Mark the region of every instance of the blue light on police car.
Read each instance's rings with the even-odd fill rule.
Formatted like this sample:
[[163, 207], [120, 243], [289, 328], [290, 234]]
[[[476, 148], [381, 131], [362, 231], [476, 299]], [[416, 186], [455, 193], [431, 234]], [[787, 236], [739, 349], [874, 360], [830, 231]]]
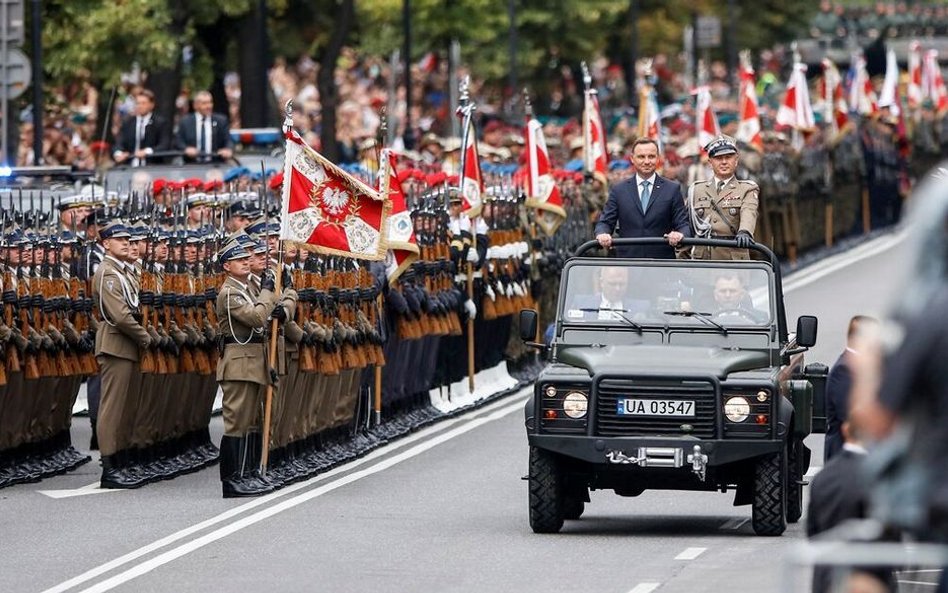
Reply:
[[11, 167], [7, 166], [0, 166], [0, 177], [11, 177], [13, 174], [13, 170]]

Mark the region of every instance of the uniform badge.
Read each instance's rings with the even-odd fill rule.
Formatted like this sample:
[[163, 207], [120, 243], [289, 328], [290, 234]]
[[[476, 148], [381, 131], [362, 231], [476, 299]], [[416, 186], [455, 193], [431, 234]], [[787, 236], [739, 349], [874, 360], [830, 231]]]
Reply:
[[731, 215], [737, 215], [738, 213], [738, 209], [736, 208], [731, 208], [730, 207], [729, 212]]
[[114, 287], [114, 280], [110, 279], [106, 281], [106, 285], [109, 291], [112, 291]]
[[697, 208], [696, 211], [699, 216], [703, 216], [704, 214], [704, 208]]
[[239, 296], [235, 296], [234, 299], [236, 304], [241, 305], [245, 302], [244, 301], [243, 297]]

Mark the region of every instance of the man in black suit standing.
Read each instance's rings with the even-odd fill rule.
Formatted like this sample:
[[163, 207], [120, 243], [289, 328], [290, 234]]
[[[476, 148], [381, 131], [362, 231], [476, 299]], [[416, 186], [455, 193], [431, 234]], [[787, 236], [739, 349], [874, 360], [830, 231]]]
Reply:
[[116, 149], [113, 153], [113, 158], [117, 165], [130, 161], [131, 166], [141, 166], [146, 164], [146, 157], [156, 152], [165, 151], [170, 148], [171, 141], [170, 126], [164, 118], [154, 112], [155, 102], [154, 94], [150, 90], [144, 89], [137, 93], [135, 100], [135, 115], [127, 118], [122, 124], [116, 143]]
[[849, 365], [850, 356], [859, 356], [855, 346], [860, 331], [864, 331], [868, 325], [879, 323], [876, 319], [867, 316], [857, 315], [850, 319], [847, 334], [847, 345], [845, 350], [835, 362], [828, 375], [826, 389], [826, 428], [824, 450], [824, 461], [828, 461], [842, 450], [844, 440], [841, 429], [842, 424], [847, 421], [849, 409], [849, 396], [852, 385], [852, 372]]
[[618, 222], [618, 238], [665, 237], [669, 245], [626, 246], [617, 248], [617, 252], [620, 257], [675, 259], [674, 247], [685, 237], [692, 237], [689, 218], [685, 206], [679, 183], [655, 174], [659, 158], [658, 144], [654, 139], [640, 138], [633, 143], [631, 160], [636, 172], [634, 176], [613, 186], [595, 228], [596, 238], [603, 248], [612, 247], [612, 235]]
[[187, 160], [199, 162], [208, 162], [216, 158], [227, 160], [232, 156], [232, 145], [227, 118], [219, 114], [213, 113], [213, 99], [209, 91], [200, 91], [194, 96], [193, 103], [194, 112], [183, 117], [180, 121], [178, 127], [176, 141], [177, 148], [183, 151]]

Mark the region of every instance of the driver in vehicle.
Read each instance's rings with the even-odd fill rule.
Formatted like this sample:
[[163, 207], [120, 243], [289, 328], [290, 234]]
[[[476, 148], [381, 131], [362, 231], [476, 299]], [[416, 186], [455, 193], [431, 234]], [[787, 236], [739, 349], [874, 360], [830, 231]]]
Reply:
[[594, 275], [599, 287], [599, 292], [592, 294], [581, 294], [576, 296], [567, 311], [567, 320], [621, 320], [622, 315], [629, 315], [645, 311], [648, 307], [649, 301], [634, 297], [628, 293], [629, 281], [629, 269], [621, 266], [608, 266], [595, 269]]
[[726, 272], [716, 277], [713, 288], [713, 294], [715, 303], [714, 310], [715, 317], [726, 320], [730, 323], [739, 323], [743, 320], [750, 320], [756, 323], [766, 321], [767, 317], [765, 313], [754, 308], [752, 300], [748, 294], [741, 276], [735, 272]]

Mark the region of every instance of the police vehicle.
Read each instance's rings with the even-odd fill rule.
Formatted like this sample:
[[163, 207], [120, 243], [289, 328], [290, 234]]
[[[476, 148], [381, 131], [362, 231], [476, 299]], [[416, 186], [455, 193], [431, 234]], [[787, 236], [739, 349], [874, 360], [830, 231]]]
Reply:
[[[529, 522], [535, 533], [550, 533], [582, 515], [591, 490], [611, 490], [622, 496], [637, 496], [649, 489], [734, 492], [736, 505], [751, 505], [754, 533], [775, 536], [801, 517], [803, 478], [809, 466], [810, 453], [802, 441], [814, 428], [813, 408], [822, 410], [826, 366], [803, 367], [803, 353], [816, 342], [817, 318], [801, 315], [794, 334], [788, 331], [778, 259], [766, 246], [754, 245], [765, 261], [716, 261], [617, 259], [589, 256], [599, 246], [594, 240], [581, 246], [563, 269], [553, 338], [549, 344], [536, 344], [537, 313], [528, 309], [520, 312], [521, 339], [545, 351], [550, 363], [538, 378], [524, 413], [529, 446]], [[734, 240], [685, 239], [682, 244], [735, 247]], [[615, 246], [653, 244], [663, 239], [615, 239]]]

